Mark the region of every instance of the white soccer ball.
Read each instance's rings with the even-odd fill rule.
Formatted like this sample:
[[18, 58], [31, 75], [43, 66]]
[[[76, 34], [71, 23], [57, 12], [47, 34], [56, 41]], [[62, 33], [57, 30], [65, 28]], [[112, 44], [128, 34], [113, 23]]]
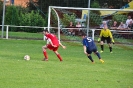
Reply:
[[24, 58], [24, 60], [30, 60], [30, 56], [29, 55], [25, 55]]

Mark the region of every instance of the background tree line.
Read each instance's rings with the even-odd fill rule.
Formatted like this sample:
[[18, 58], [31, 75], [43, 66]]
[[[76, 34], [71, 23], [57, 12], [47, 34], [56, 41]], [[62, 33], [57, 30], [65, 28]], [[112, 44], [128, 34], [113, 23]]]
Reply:
[[[9, 25], [24, 26], [46, 26], [46, 19], [43, 17], [42, 16], [38, 10], [30, 10], [28, 7], [26, 8], [20, 6], [8, 5], [7, 4], [5, 11], [5, 25]], [[39, 32], [43, 30], [42, 28], [41, 30], [30, 28], [24, 28], [22, 27], [18, 28], [14, 27], [10, 27], [9, 30], [12, 31], [18, 31], [33, 32]], [[1, 15], [0, 19], [0, 21], [1, 19], [0, 24], [2, 24], [3, 8], [3, 3], [4, 2], [0, 1], [0, 17]]]
[[[33, 0], [29, 0], [28, 4], [27, 2], [27, 6], [26, 8], [19, 6], [9, 5], [11, 6], [6, 6], [5, 20], [5, 24], [8, 25], [26, 26], [47, 26], [47, 21], [48, 7], [51, 6], [56, 6], [73, 7], [80, 7], [87, 8], [88, 6], [88, 2], [89, 0], [53, 0], [55, 1], [51, 0], [36, 0], [38, 1]], [[93, 8], [120, 8], [124, 5], [131, 1], [132, 0], [90, 0], [90, 5]], [[9, 30], [14, 31], [19, 31], [34, 32], [38, 32], [43, 30], [34, 29], [24, 28], [13, 28]], [[2, 20], [3, 7], [3, 3], [2, 0], [0, 0], [0, 20]], [[71, 16], [67, 15], [66, 14], [66, 19], [69, 18], [71, 18]], [[2, 24], [2, 21], [0, 21], [0, 24]], [[99, 13], [97, 12], [99, 11], [95, 12], [93, 13]]]
[[[29, 9], [34, 10], [38, 9], [39, 7], [40, 9], [40, 10], [46, 14], [47, 14], [48, 10], [49, 5], [50, 6], [54, 6], [69, 7], [78, 7], [87, 8], [89, 3], [89, 0], [53, 0], [55, 1], [51, 0], [40, 0], [36, 1], [30, 0], [30, 2], [28, 4]], [[90, 0], [90, 7], [93, 8], [107, 8], [114, 9], [118, 9], [123, 8], [121, 7], [129, 3], [132, 0]], [[100, 16], [97, 16], [101, 14], [99, 11], [91, 11], [90, 16], [91, 16], [90, 18], [91, 22], [89, 23], [96, 23], [94, 24], [98, 25], [100, 24], [102, 20]], [[63, 19], [61, 19], [62, 23], [65, 22], [64, 24], [68, 24], [70, 20], [71, 21], [75, 22], [74, 21], [73, 18], [77, 18], [72, 16], [74, 15], [75, 16], [79, 13], [77, 12], [76, 14], [66, 15], [68, 14], [64, 15], [66, 14], [63, 15]], [[120, 19], [122, 20], [124, 20], [120, 18], [124, 17], [126, 16], [121, 15], [120, 17], [116, 16], [118, 17], [117, 19], [115, 15], [113, 18], [116, 20]], [[96, 15], [96, 20], [97, 18], [96, 22], [93, 18], [94, 15]], [[57, 19], [51, 19], [55, 21], [53, 22], [57, 22], [55, 20]], [[82, 13], [81, 11], [80, 13]], [[57, 24], [56, 25], [57, 27]]]
[[[51, 0], [37, 0], [39, 1], [30, 0], [29, 4], [28, 2], [28, 7], [32, 10], [36, 10], [36, 7], [34, 6], [35, 5], [39, 7], [37, 8], [39, 8], [45, 13], [47, 13], [49, 5], [50, 6], [56, 6], [71, 7], [78, 7], [87, 8], [88, 6], [88, 2], [89, 0], [53, 0], [55, 1]], [[90, 4], [90, 5], [95, 2], [97, 2], [99, 4], [99, 8], [113, 8], [118, 9], [130, 2], [132, 0], [90, 0]], [[33, 2], [34, 4], [33, 6]]]

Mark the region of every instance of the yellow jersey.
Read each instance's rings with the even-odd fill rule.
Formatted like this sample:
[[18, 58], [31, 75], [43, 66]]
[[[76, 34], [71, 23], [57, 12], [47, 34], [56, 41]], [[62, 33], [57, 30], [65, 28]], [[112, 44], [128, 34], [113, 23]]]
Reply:
[[110, 30], [108, 29], [102, 29], [100, 33], [100, 37], [104, 36], [102, 37], [108, 37], [112, 38], [112, 34]]

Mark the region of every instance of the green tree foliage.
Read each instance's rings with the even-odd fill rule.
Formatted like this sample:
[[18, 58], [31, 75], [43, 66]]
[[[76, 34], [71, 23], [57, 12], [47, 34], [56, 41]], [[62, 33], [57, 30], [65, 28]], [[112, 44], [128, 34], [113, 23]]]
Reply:
[[[100, 8], [99, 2], [95, 0], [95, 1], [92, 2], [91, 7], [92, 8]], [[90, 11], [99, 15], [101, 14], [100, 11], [96, 10], [92, 10], [94, 11]]]
[[51, 21], [52, 25], [50, 26], [57, 27], [58, 25], [58, 19], [56, 14], [54, 10], [52, 10], [51, 13], [52, 14], [51, 17], [52, 20]]
[[[35, 10], [39, 9], [46, 14], [48, 11], [48, 7], [50, 6], [54, 6], [69, 7], [80, 7], [87, 8], [88, 6], [88, 2], [89, 0], [53, 0], [55, 1], [51, 0], [38, 0], [36, 3], [34, 0], [30, 0], [30, 2], [28, 4], [29, 9], [31, 10]], [[109, 8], [118, 9], [130, 2], [132, 0], [90, 0], [90, 2], [91, 8]], [[91, 11], [92, 14], [92, 12], [97, 14], [100, 15], [100, 12], [98, 11]], [[102, 19], [98, 17], [100, 16], [97, 16], [97, 20], [99, 18], [100, 21]], [[91, 17], [93, 21], [93, 16], [94, 15], [91, 15], [92, 17]], [[99, 20], [98, 22], [95, 23], [98, 24], [99, 24]]]
[[99, 2], [97, 1], [93, 1], [91, 4], [91, 8], [100, 8]]
[[116, 21], [120, 23], [120, 22], [124, 22], [125, 24], [127, 17], [126, 15], [118, 14], [114, 14], [113, 17], [113, 21]]
[[[100, 16], [101, 12], [100, 14], [100, 11], [96, 10], [97, 11], [90, 11], [90, 26], [96, 26], [101, 24], [102, 20], [102, 18]], [[99, 2], [95, 0], [94, 0], [91, 5], [91, 8], [100, 8]]]
[[[40, 15], [38, 11], [32, 11], [30, 12], [27, 8], [23, 8], [19, 6], [15, 6], [14, 5], [10, 6], [7, 6], [6, 8], [5, 23], [6, 25], [10, 25], [25, 26], [46, 26], [46, 22], [44, 18]], [[24, 28], [13, 28], [13, 27], [9, 29], [12, 31], [19, 31], [34, 32], [38, 32], [43, 31], [38, 29]]]
[[6, 10], [5, 14], [6, 12], [5, 17], [5, 24], [8, 25], [19, 25], [19, 19], [18, 21], [19, 17], [19, 11], [17, 7], [15, 6], [8, 6], [7, 5]]
[[76, 15], [74, 13], [72, 14], [63, 14], [63, 19], [62, 17], [61, 21], [64, 26], [68, 26], [70, 22], [73, 22], [75, 24]]
[[2, 24], [2, 18], [3, 8], [2, 5], [3, 7], [3, 2], [0, 0], [0, 24]]
[[45, 13], [47, 13], [49, 5], [50, 6], [57, 6], [70, 7], [80, 7], [87, 8], [88, 6], [88, 0], [53, 0], [55, 1], [51, 0], [38, 0], [37, 2], [33, 0], [29, 0], [31, 1], [26, 5], [30, 8], [29, 9], [33, 10], [37, 10], [38, 8], [44, 12]]
[[[5, 17], [5, 25], [19, 25], [19, 19], [18, 21], [19, 17], [19, 11], [17, 7], [15, 6], [6, 6]], [[19, 29], [15, 28], [10, 28], [11, 31], [17, 31]]]
[[131, 0], [98, 0], [99, 3], [101, 8], [110, 8], [119, 9], [123, 6], [129, 3]]
[[[64, 27], [68, 26], [70, 22], [71, 22], [75, 23], [76, 15], [75, 13], [69, 14], [63, 14], [62, 12], [63, 17], [58, 20], [60, 20], [60, 24], [64, 26]], [[57, 16], [55, 12], [52, 10], [52, 26], [57, 27], [58, 26], [57, 21], [58, 23], [57, 19]], [[61, 15], [61, 14], [60, 13], [60, 15]]]
[[102, 18], [100, 17], [101, 16], [95, 13], [91, 12], [90, 15], [90, 26], [96, 26], [101, 24], [102, 20]]
[[[51, 0], [37, 0], [37, 2], [33, 0], [29, 0], [31, 1], [26, 5], [28, 6], [30, 10], [37, 10], [38, 7], [41, 11], [42, 9], [42, 12], [47, 13], [49, 5], [50, 6], [55, 6], [70, 7], [78, 7], [87, 8], [88, 6], [88, 2], [89, 0], [53, 0], [55, 1]], [[118, 9], [130, 2], [132, 0], [90, 0], [90, 4], [92, 7], [97, 8], [97, 6], [99, 7], [102, 8], [106, 7], [108, 8], [112, 8], [110, 7]], [[99, 4], [99, 6], [98, 5]]]
[[[41, 14], [40, 16], [38, 11], [31, 11], [30, 13], [26, 13], [26, 14], [21, 13], [19, 20], [20, 20], [20, 25], [27, 26], [45, 26], [46, 22], [42, 17]], [[23, 28], [23, 31], [28, 32], [39, 32], [43, 30], [41, 29], [42, 30], [38, 29], [26, 28], [25, 28]]]

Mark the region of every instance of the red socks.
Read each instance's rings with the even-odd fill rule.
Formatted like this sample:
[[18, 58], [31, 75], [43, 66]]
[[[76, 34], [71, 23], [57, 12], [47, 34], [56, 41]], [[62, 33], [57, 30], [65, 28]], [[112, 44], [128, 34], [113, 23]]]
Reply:
[[58, 57], [61, 62], [62, 60], [62, 59], [60, 55], [61, 54], [57, 54], [57, 58]]
[[[48, 56], [46, 51], [43, 51], [43, 52], [45, 59], [48, 59]], [[61, 54], [57, 54], [57, 58], [58, 57], [61, 62], [62, 60], [62, 59], [60, 55]]]
[[47, 53], [48, 52], [44, 51], [43, 52], [45, 59], [48, 59]]

